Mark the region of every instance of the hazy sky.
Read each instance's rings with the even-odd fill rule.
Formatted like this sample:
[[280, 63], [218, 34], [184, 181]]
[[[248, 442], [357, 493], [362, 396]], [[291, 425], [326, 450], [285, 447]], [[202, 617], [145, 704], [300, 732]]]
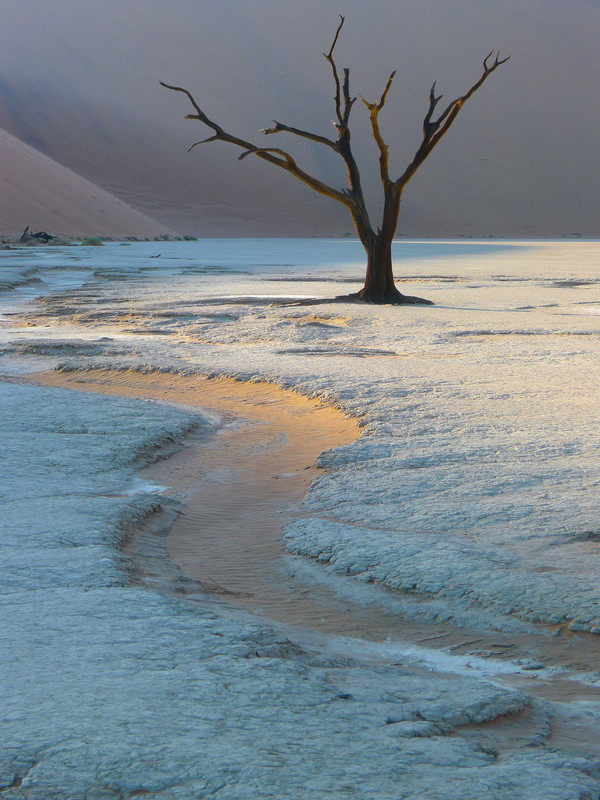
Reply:
[[[493, 46], [513, 55], [509, 64], [497, 71], [463, 110], [453, 129], [406, 190], [399, 231], [417, 235], [501, 234], [521, 236], [554, 235], [576, 232], [600, 236], [600, 169], [598, 165], [600, 3], [595, 0], [410, 0], [346, 1], [338, 8], [321, 0], [101, 0], [54, 0], [51, 10], [43, 0], [4, 0], [0, 48], [0, 126], [69, 167], [181, 231], [208, 234], [339, 234], [352, 228], [344, 208], [315, 195], [282, 172], [250, 158], [238, 163], [235, 147], [208, 144], [187, 155], [186, 147], [211, 132], [182, 118], [189, 110], [185, 98], [158, 87], [159, 78], [190, 88], [209, 114], [232, 132], [261, 143], [260, 129], [275, 119], [330, 135], [333, 112], [331, 73], [321, 53], [328, 48], [341, 11], [348, 18], [337, 50], [339, 67], [350, 66], [353, 91], [375, 100], [393, 68], [399, 69], [380, 122], [398, 174], [417, 148], [432, 81], [449, 101], [480, 77], [482, 58]], [[377, 154], [369, 136], [366, 113], [359, 100], [353, 111], [355, 148], [372, 201], [379, 201]], [[298, 152], [303, 165], [342, 186], [345, 177], [332, 152], [281, 136], [278, 144]]]

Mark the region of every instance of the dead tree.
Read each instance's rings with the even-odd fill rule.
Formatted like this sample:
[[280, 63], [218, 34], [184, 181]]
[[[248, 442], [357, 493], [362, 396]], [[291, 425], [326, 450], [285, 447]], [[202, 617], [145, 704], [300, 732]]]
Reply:
[[429, 97], [429, 106], [423, 122], [423, 139], [411, 162], [397, 179], [392, 179], [389, 170], [389, 147], [384, 140], [379, 127], [379, 115], [384, 106], [396, 72], [392, 72], [378, 102], [369, 103], [361, 97], [369, 113], [371, 130], [379, 151], [379, 170], [384, 196], [382, 223], [375, 229], [371, 223], [363, 192], [360, 173], [351, 146], [350, 115], [357, 98], [350, 95], [349, 68], [344, 68], [342, 78], [334, 58], [334, 51], [345, 20], [342, 16], [329, 51], [323, 54], [331, 67], [335, 91], [334, 97], [336, 138], [330, 138], [275, 121], [273, 126], [260, 131], [266, 135], [288, 133], [330, 148], [344, 160], [349, 178], [349, 188], [335, 189], [304, 171], [287, 151], [274, 147], [261, 147], [228, 133], [208, 117], [188, 90], [160, 82], [163, 87], [186, 94], [196, 112], [186, 115], [186, 119], [198, 120], [215, 132], [211, 136], [193, 144], [189, 150], [200, 144], [216, 141], [228, 142], [242, 149], [239, 161], [251, 154], [287, 171], [318, 193], [335, 200], [347, 207], [352, 217], [358, 236], [366, 251], [367, 263], [365, 283], [361, 291], [346, 298], [381, 304], [432, 304], [428, 300], [402, 295], [395, 286], [392, 269], [392, 242], [396, 231], [402, 194], [409, 181], [452, 125], [464, 104], [483, 84], [491, 74], [511, 57], [501, 58], [499, 52], [491, 51], [483, 62], [483, 73], [477, 82], [463, 95], [452, 101], [435, 120], [434, 113], [442, 95], [436, 95], [436, 82], [432, 86]]
[[52, 240], [56, 238], [55, 236], [51, 235], [44, 231], [39, 232], [30, 234], [31, 238], [37, 239], [45, 244]]
[[21, 236], [19, 241], [22, 243], [26, 243], [31, 241], [31, 239], [37, 239], [45, 244], [51, 240], [55, 239], [56, 237], [51, 235], [44, 231], [40, 231], [36, 233], [31, 233], [28, 225], [23, 232]]

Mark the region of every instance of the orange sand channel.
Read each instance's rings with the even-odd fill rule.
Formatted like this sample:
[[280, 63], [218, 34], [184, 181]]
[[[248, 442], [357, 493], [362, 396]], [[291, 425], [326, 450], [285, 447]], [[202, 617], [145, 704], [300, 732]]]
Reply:
[[[183, 572], [231, 603], [268, 618], [304, 628], [379, 641], [398, 638], [461, 653], [484, 652], [497, 658], [542, 657], [544, 661], [591, 671], [597, 667], [597, 637], [544, 637], [518, 636], [448, 627], [442, 623], [427, 624], [387, 615], [380, 607], [370, 608], [339, 600], [328, 589], [296, 579], [283, 567], [281, 537], [284, 524], [294, 517], [294, 508], [318, 473], [314, 463], [321, 451], [353, 441], [360, 433], [357, 425], [334, 408], [271, 385], [159, 373], [149, 374], [112, 371], [88, 371], [77, 373], [44, 373], [34, 376], [39, 383], [92, 392], [177, 403], [218, 411], [229, 420], [216, 436], [188, 438], [182, 449], [144, 471], [147, 477], [186, 497], [185, 513], [178, 515], [167, 537], [167, 550]], [[504, 682], [549, 700], [598, 701], [598, 688], [560, 674], [538, 679], [535, 672], [504, 676]], [[556, 711], [550, 745], [600, 754], [595, 720], [562, 719], [560, 708]], [[481, 728], [492, 745], [506, 747], [538, 730], [539, 722], [526, 711], [514, 719], [505, 717]], [[191, 601], [206, 602], [206, 595], [188, 594]]]
[[[598, 636], [570, 634], [566, 631], [555, 637], [505, 634], [490, 629], [487, 633], [419, 620], [409, 621], [378, 606], [365, 606], [339, 598], [327, 586], [296, 579], [283, 560], [282, 532], [313, 479], [319, 474], [314, 464], [321, 451], [353, 441], [360, 434], [357, 424], [334, 408], [272, 385], [160, 373], [144, 374], [116, 371], [86, 371], [66, 373], [49, 372], [36, 375], [34, 380], [45, 385], [180, 404], [217, 411], [226, 418], [217, 436], [187, 438], [181, 450], [143, 470], [145, 477], [184, 495], [185, 511], [176, 518], [167, 537], [167, 550], [184, 574], [201, 584], [201, 590], [215, 592], [231, 603], [262, 616], [299, 627], [378, 641], [400, 638], [435, 648], [449, 649], [457, 654], [482, 653], [501, 659], [534, 658], [587, 672], [598, 668]], [[547, 699], [598, 700], [598, 689], [559, 674], [543, 680], [530, 672], [504, 678], [509, 683]], [[589, 748], [591, 739], [584, 727], [574, 735]], [[188, 595], [191, 601], [205, 602], [206, 594], [200, 596], [192, 587]], [[569, 730], [556, 732], [557, 741], [574, 733]], [[135, 543], [125, 551], [135, 559]]]
[[34, 377], [37, 383], [91, 392], [176, 403], [217, 412], [225, 417], [225, 424], [214, 437], [190, 437], [181, 450], [144, 470], [144, 476], [184, 496], [185, 506], [173, 524], [167, 537], [167, 550], [184, 574], [200, 582], [207, 589], [216, 588], [248, 597], [248, 606], [255, 600], [263, 607], [265, 595], [275, 601], [274, 589], [263, 587], [269, 568], [283, 553], [281, 538], [285, 524], [292, 519], [297, 505], [319, 473], [315, 463], [322, 451], [351, 442], [359, 436], [358, 424], [333, 407], [270, 384], [242, 382], [227, 378], [210, 379], [167, 373], [142, 374], [130, 371], [45, 372]]

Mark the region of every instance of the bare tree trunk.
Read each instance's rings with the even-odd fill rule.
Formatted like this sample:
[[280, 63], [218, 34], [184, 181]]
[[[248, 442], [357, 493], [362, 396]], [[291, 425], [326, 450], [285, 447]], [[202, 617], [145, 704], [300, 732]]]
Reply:
[[391, 302], [402, 295], [396, 289], [393, 276], [391, 246], [387, 246], [381, 241], [381, 237], [377, 237], [375, 245], [367, 254], [367, 266], [364, 286], [359, 295], [362, 300], [373, 303], [382, 303]]
[[394, 305], [409, 304], [419, 304], [432, 305], [432, 301], [422, 298], [402, 294], [397, 288], [394, 281], [391, 245], [391, 241], [383, 241], [381, 234], [376, 237], [374, 247], [367, 249], [367, 267], [364, 287], [357, 293], [351, 295], [352, 298], [375, 304], [390, 304]]
[[387, 181], [385, 191], [385, 201], [382, 224], [376, 234], [371, 228], [364, 225], [362, 215], [353, 214], [356, 228], [367, 255], [367, 265], [364, 287], [358, 292], [351, 296], [362, 301], [377, 304], [434, 304], [430, 301], [422, 298], [404, 295], [396, 287], [393, 274], [392, 246], [400, 209], [402, 188]]

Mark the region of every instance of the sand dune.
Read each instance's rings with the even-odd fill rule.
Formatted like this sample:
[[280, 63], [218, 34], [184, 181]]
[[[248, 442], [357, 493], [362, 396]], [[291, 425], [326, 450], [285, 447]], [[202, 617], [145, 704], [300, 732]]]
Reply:
[[169, 229], [70, 170], [30, 147], [5, 131], [0, 130], [0, 234], [20, 234], [28, 224], [33, 231], [42, 229], [52, 234], [76, 237], [91, 235], [146, 237], [170, 233]]
[[[483, 55], [496, 46], [513, 57], [466, 106], [453, 129], [407, 188], [399, 231], [417, 236], [496, 235], [519, 237], [599, 234], [600, 162], [593, 158], [600, 118], [595, 77], [600, 69], [600, 10], [597, 3], [503, 0], [491, 4], [468, 0], [347, 1], [335, 9], [321, 0], [257, 0], [212, 2], [143, 0], [55, 0], [50, 13], [42, 0], [4, 0], [0, 74], [0, 127], [179, 232], [212, 235], [340, 235], [352, 228], [346, 210], [299, 185], [292, 177], [250, 158], [239, 164], [235, 147], [209, 144], [187, 155], [189, 144], [208, 135], [201, 125], [182, 119], [189, 110], [186, 99], [159, 87], [159, 79], [191, 88], [213, 118], [238, 135], [253, 141], [272, 119], [330, 135], [333, 90], [330, 69], [320, 53], [328, 48], [341, 10], [347, 17], [338, 50], [340, 66], [350, 66], [353, 92], [368, 99], [378, 98], [392, 69], [399, 69], [380, 121], [390, 147], [392, 170], [399, 174], [417, 148], [431, 84], [436, 78], [445, 102], [460, 94], [479, 77]], [[353, 110], [353, 143], [363, 169], [364, 185], [376, 208], [381, 195], [376, 154], [360, 99]], [[333, 152], [281, 135], [276, 143], [292, 148], [302, 165], [339, 187], [345, 184], [345, 172]]]

